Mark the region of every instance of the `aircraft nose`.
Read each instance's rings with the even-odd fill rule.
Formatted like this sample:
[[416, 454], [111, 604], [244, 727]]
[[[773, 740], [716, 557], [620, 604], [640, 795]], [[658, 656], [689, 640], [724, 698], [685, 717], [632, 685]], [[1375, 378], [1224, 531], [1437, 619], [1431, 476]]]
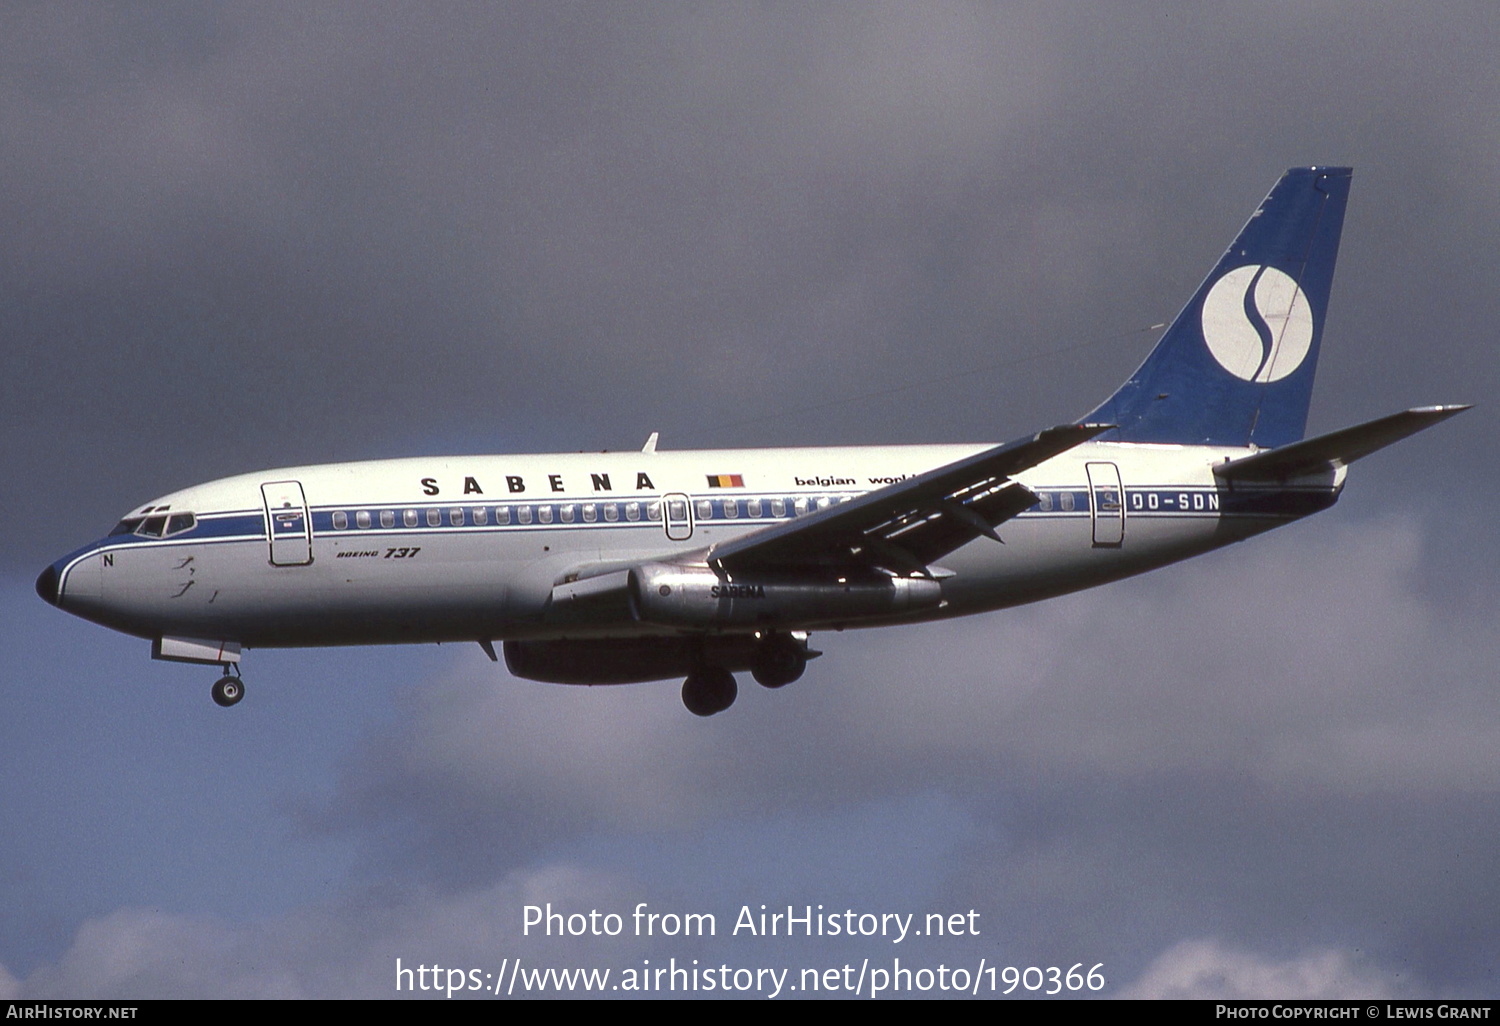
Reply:
[[59, 577], [55, 566], [49, 565], [37, 578], [35, 587], [39, 596], [50, 604], [56, 606], [58, 602], [58, 585]]

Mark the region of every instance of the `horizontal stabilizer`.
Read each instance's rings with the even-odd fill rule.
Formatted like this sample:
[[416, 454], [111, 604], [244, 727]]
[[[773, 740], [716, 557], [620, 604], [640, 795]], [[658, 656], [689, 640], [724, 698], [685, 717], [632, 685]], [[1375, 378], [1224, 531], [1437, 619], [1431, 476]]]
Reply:
[[1225, 481], [1264, 482], [1284, 481], [1331, 470], [1348, 464], [1469, 409], [1467, 404], [1415, 408], [1369, 422], [1218, 465], [1214, 469], [1216, 476]]

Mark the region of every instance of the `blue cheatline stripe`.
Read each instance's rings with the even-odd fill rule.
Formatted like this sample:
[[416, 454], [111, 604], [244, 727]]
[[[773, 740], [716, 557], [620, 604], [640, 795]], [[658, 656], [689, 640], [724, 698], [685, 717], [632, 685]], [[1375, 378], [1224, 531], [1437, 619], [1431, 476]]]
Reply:
[[[618, 520], [605, 520], [600, 500], [590, 502], [599, 508], [594, 522], [582, 519], [582, 501], [484, 504], [490, 518], [497, 507], [512, 510], [510, 523], [473, 524], [472, 513], [478, 504], [374, 505], [320, 506], [311, 511], [314, 536], [324, 538], [436, 536], [457, 531], [485, 533], [630, 529], [661, 531], [661, 521], [645, 517], [632, 522], [624, 518], [623, 506], [625, 502], [651, 503], [659, 498], [608, 500], [621, 507]], [[1125, 489], [1126, 517], [1304, 516], [1330, 506], [1334, 500], [1331, 489], [1222, 490], [1197, 484], [1180, 486], [1163, 485]], [[170, 547], [243, 541], [265, 542], [264, 511], [256, 509], [201, 513], [193, 529], [167, 539], [116, 534], [78, 549], [53, 564], [62, 575], [87, 555], [141, 546]], [[795, 518], [795, 500], [800, 499], [813, 509], [819, 500], [863, 493], [782, 494], [710, 499], [688, 496], [695, 508], [701, 501], [712, 505], [713, 517], [699, 519], [700, 524], [757, 526]], [[1027, 518], [1085, 519], [1093, 514], [1090, 492], [1085, 486], [1038, 489], [1044, 498], [1018, 515]], [[763, 504], [760, 517], [744, 514], [734, 518], [724, 516], [726, 502], [746, 503], [757, 498]], [[389, 528], [377, 526], [382, 510], [396, 514], [398, 523]], [[420, 519], [414, 528], [399, 522], [405, 510], [416, 510]], [[355, 526], [355, 514], [368, 511], [374, 521], [369, 529]], [[349, 516], [349, 527], [333, 528], [333, 513], [342, 511]], [[530, 523], [520, 523], [513, 512], [525, 506], [534, 512]], [[458, 507], [464, 510], [463, 524], [452, 525], [447, 512]], [[443, 517], [436, 527], [425, 522], [427, 510], [438, 510]], [[546, 506], [554, 512], [551, 522], [541, 522], [535, 511]], [[784, 502], [784, 513], [779, 518], [770, 512], [773, 498]], [[558, 509], [573, 506], [574, 521], [562, 522]], [[1072, 510], [1062, 508], [1065, 495], [1071, 499]]]

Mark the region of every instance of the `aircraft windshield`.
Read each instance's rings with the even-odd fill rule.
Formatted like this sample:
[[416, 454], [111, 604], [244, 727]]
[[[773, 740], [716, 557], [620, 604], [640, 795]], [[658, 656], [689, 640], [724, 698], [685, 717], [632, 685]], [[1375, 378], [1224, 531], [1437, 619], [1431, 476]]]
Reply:
[[133, 534], [141, 537], [156, 538], [164, 538], [184, 533], [192, 529], [196, 524], [196, 517], [190, 512], [179, 512], [169, 514], [163, 513], [147, 516], [128, 517], [121, 520], [110, 532], [110, 536]]

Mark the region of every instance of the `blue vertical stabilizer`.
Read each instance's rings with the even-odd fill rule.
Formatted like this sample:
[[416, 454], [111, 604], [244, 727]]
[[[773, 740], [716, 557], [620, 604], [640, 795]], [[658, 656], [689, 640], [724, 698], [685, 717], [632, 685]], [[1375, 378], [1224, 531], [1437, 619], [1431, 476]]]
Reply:
[[1135, 374], [1083, 421], [1118, 425], [1100, 440], [1275, 448], [1303, 439], [1352, 171], [1341, 167], [1292, 168], [1280, 179]]

